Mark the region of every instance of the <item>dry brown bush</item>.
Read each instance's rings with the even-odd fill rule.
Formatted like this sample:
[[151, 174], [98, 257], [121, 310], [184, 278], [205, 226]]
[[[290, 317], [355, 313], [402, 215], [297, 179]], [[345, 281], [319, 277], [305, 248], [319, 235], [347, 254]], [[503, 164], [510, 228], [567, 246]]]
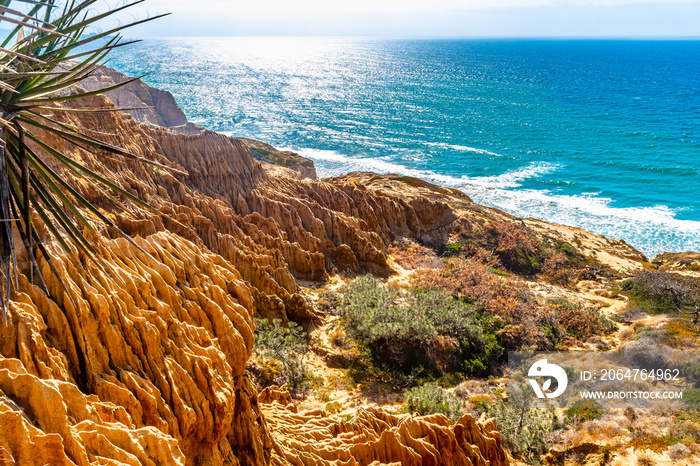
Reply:
[[636, 462], [638, 466], [653, 466], [657, 463], [656, 462], [653, 456], [649, 453], [645, 451], [642, 451], [637, 453], [637, 455]]
[[599, 263], [582, 255], [570, 244], [550, 238], [541, 239], [522, 222], [501, 220], [488, 222], [470, 221], [462, 219], [455, 222], [453, 237], [456, 241], [445, 246], [446, 254], [460, 254], [492, 267], [501, 268], [520, 275], [533, 276], [538, 274], [547, 281], [564, 286], [571, 286], [583, 278], [595, 278], [598, 274], [607, 272]]
[[582, 279], [586, 269], [571, 267], [568, 263], [566, 255], [562, 252], [556, 251], [546, 258], [542, 270], [542, 274], [549, 282], [565, 286], [577, 283], [578, 281]]
[[598, 335], [608, 333], [615, 329], [615, 324], [597, 311], [589, 309], [566, 302], [566, 305], [554, 305], [559, 320], [562, 324], [568, 334], [574, 337], [585, 340], [594, 335]]
[[415, 242], [408, 239], [403, 238], [396, 241], [388, 247], [388, 254], [391, 255], [398, 264], [407, 269], [412, 270], [421, 268], [440, 267], [441, 263], [434, 250], [423, 246]]
[[441, 269], [419, 270], [413, 276], [414, 283], [420, 287], [441, 289], [459, 297], [475, 302], [483, 313], [496, 317], [504, 326], [498, 333], [508, 347], [516, 348], [524, 345], [542, 347], [552, 346], [539, 329], [541, 323], [553, 319], [551, 311], [540, 303], [522, 280], [516, 277], [504, 277], [494, 273], [487, 267], [470, 259], [450, 258], [445, 261], [445, 267]]
[[488, 223], [485, 228], [486, 238], [489, 244], [495, 247], [495, 251], [503, 265], [510, 270], [531, 274], [537, 273], [541, 266], [541, 254], [538, 248], [539, 242], [523, 225], [504, 221]]
[[686, 446], [681, 443], [672, 446], [668, 450], [668, 456], [672, 459], [677, 461], [688, 457], [692, 454], [691, 450]]
[[444, 260], [444, 267], [437, 269], [425, 269], [416, 271], [412, 277], [413, 283], [422, 288], [437, 288], [474, 303], [482, 313], [497, 318], [501, 326], [496, 335], [505, 343], [507, 348], [533, 347], [539, 349], [550, 349], [566, 343], [575, 344], [577, 340], [585, 340], [594, 335], [606, 334], [614, 328], [614, 324], [596, 312], [571, 303], [566, 300], [551, 300], [546, 304], [540, 302], [524, 281], [515, 275], [506, 275], [471, 258], [450, 257]]
[[532, 275], [540, 271], [545, 258], [541, 250], [541, 244], [535, 235], [522, 224], [508, 221], [492, 221], [487, 223], [473, 222], [459, 219], [455, 224], [454, 232], [459, 241], [446, 247], [453, 252], [457, 249], [468, 256], [476, 259], [485, 264], [505, 268], [512, 272], [527, 275]]

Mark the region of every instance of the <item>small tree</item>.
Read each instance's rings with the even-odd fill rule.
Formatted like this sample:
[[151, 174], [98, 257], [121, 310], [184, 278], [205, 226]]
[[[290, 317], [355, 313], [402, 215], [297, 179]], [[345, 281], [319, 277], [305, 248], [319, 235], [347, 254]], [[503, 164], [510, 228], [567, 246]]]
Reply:
[[259, 359], [278, 362], [282, 365], [283, 369], [277, 382], [281, 384], [286, 383], [293, 388], [298, 388], [306, 376], [304, 362], [304, 358], [309, 349], [306, 340], [306, 334], [299, 325], [290, 321], [287, 326], [283, 326], [281, 319], [275, 319], [271, 322], [267, 319], [256, 319], [256, 326], [254, 352]]
[[479, 408], [495, 419], [498, 430], [502, 436], [504, 445], [514, 456], [523, 458], [527, 460], [535, 460], [547, 450], [544, 438], [546, 434], [560, 427], [558, 416], [553, 408], [537, 408], [531, 406], [534, 393], [527, 393], [523, 390], [509, 389], [508, 401], [497, 401], [491, 404], [487, 403], [481, 404]]
[[410, 413], [416, 413], [422, 415], [426, 415], [440, 413], [445, 415], [454, 423], [459, 417], [462, 406], [461, 402], [451, 393], [436, 384], [426, 384], [411, 389], [405, 392], [405, 400], [404, 411]]
[[647, 302], [654, 310], [662, 312], [674, 312], [692, 316], [693, 323], [697, 323], [700, 319], [700, 286], [695, 278], [678, 276], [664, 271], [643, 271], [636, 275], [634, 279], [623, 282], [622, 289], [629, 292], [638, 299]]

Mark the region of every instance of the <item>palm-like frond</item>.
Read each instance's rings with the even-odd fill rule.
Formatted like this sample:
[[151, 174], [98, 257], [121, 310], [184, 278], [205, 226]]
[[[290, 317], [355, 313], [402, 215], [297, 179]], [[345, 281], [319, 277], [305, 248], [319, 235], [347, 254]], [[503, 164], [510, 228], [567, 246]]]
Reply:
[[[58, 113], [105, 112], [120, 110], [112, 108], [72, 108], [61, 103], [105, 93], [132, 82], [137, 78], [94, 91], [83, 91], [77, 84], [90, 75], [112, 49], [135, 42], [122, 42], [120, 32], [124, 29], [165, 15], [157, 16], [120, 26], [92, 35], [85, 35], [87, 29], [95, 26], [99, 22], [146, 0], [132, 0], [103, 12], [93, 11], [99, 0], [0, 0], [0, 27], [10, 27], [10, 32], [0, 41], [0, 270], [2, 279], [0, 310], [6, 323], [11, 289], [17, 286], [16, 245], [12, 234], [16, 225], [31, 264], [30, 276], [38, 269], [37, 258], [40, 253], [61, 282], [39, 232], [48, 231], [65, 251], [70, 252], [72, 246], [97, 262], [95, 249], [85, 233], [95, 231], [93, 221], [101, 222], [114, 228], [135, 245], [132, 240], [83, 196], [46, 162], [52, 158], [68, 173], [93, 187], [121, 207], [120, 197], [150, 209], [147, 203], [65, 154], [45, 140], [45, 134], [100, 155], [107, 153], [125, 159], [133, 159], [170, 169], [101, 140], [99, 132], [80, 128], [50, 116]], [[40, 155], [28, 146], [28, 142], [41, 151]]]

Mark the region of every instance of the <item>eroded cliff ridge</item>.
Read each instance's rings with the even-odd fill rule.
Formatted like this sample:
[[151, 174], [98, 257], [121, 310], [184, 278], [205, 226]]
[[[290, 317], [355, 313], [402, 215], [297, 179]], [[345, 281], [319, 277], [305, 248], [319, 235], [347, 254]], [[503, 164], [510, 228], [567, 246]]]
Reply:
[[[290, 319], [309, 327], [319, 317], [300, 292], [300, 282], [322, 282], [331, 274], [388, 276], [387, 245], [400, 236], [438, 246], [446, 242], [461, 209], [472, 209], [470, 200], [460, 193], [420, 183], [397, 180], [401, 192], [378, 189], [376, 179], [363, 184], [362, 175], [327, 181], [302, 180], [269, 174], [242, 142], [186, 123], [172, 98], [135, 82], [112, 99], [121, 103], [155, 105], [155, 111], [133, 116], [120, 112], [72, 113], [67, 122], [101, 133], [101, 139], [188, 174], [180, 174], [92, 152], [46, 135], [48, 142], [153, 206], [149, 211], [120, 198], [124, 210], [91, 184], [72, 179], [78, 191], [135, 240], [140, 250], [110, 228], [101, 228], [91, 239], [101, 263], [51, 247], [65, 289], [44, 260], [39, 260], [49, 293], [44, 293], [37, 276], [30, 276], [26, 259], [19, 256], [19, 288], [13, 293], [8, 324], [0, 328], [0, 460], [23, 464], [189, 464], [375, 464], [379, 463], [497, 465], [508, 463], [493, 423], [466, 415], [454, 426], [443, 416], [394, 416], [378, 410], [366, 410], [350, 425], [333, 420], [325, 411], [299, 413], [282, 403], [285, 393], [259, 395], [244, 369], [253, 347], [253, 316]], [[106, 97], [94, 97], [78, 102], [86, 107], [109, 107], [114, 104]], [[120, 76], [105, 69], [96, 79], [104, 84]], [[70, 180], [72, 175], [53, 167]]]

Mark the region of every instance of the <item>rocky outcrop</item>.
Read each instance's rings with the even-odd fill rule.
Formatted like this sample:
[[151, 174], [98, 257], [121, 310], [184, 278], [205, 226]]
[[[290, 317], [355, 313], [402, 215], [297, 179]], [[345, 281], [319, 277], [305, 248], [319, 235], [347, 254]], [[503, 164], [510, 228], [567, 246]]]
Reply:
[[[139, 79], [117, 89], [109, 91], [105, 94], [118, 108], [137, 108], [142, 110], [126, 110], [125, 113], [130, 114], [137, 122], [168, 128], [176, 132], [188, 134], [201, 131], [201, 128], [188, 122], [186, 116], [170, 93], [147, 85]], [[113, 86], [118, 83], [124, 82], [129, 78], [115, 70], [101, 65], [89, 77], [81, 81], [81, 87], [89, 91], [93, 91]]]
[[[186, 116], [169, 92], [148, 86], [140, 80], [129, 83], [117, 89], [109, 91], [105, 94], [118, 108], [134, 108], [138, 110], [124, 110], [139, 123], [159, 127], [164, 127], [177, 134], [194, 135], [205, 133], [205, 129], [187, 121]], [[316, 180], [317, 176], [313, 161], [290, 151], [281, 151], [270, 145], [252, 139], [238, 138], [250, 151], [253, 158], [261, 163], [264, 169], [272, 176], [285, 176], [299, 180], [306, 179]], [[92, 91], [113, 86], [118, 83], [126, 82], [129, 78], [109, 67], [100, 66], [90, 76], [81, 82], [81, 86], [87, 90]]]
[[[444, 244], [444, 238], [460, 229], [459, 224], [484, 224], [503, 221], [515, 222], [524, 226], [544, 242], [560, 241], [570, 244], [580, 253], [590, 259], [623, 275], [633, 273], [642, 269], [648, 260], [643, 254], [622, 240], [602, 236], [576, 227], [554, 224], [531, 218], [522, 219], [493, 208], [483, 206], [473, 203], [467, 195], [457, 190], [438, 186], [413, 177], [394, 175], [382, 175], [363, 172], [349, 174], [332, 180], [338, 182], [355, 180], [371, 191], [383, 196], [399, 198], [415, 208], [416, 212], [430, 212], [431, 207], [424, 209], [419, 206], [427, 203], [440, 204], [447, 214], [444, 225], [433, 232], [427, 231], [418, 231], [417, 236], [429, 245]], [[667, 253], [661, 256], [659, 263], [671, 260], [675, 255]], [[685, 253], [684, 263], [690, 264], [687, 259], [695, 253]], [[409, 232], [404, 236], [412, 236]]]
[[[451, 213], [442, 203], [430, 201], [410, 203], [398, 198], [376, 194], [354, 180], [334, 182], [300, 182], [286, 178], [271, 178], [240, 141], [207, 131], [191, 135], [178, 134], [164, 128], [139, 125], [129, 116], [119, 113], [70, 116], [70, 123], [96, 129], [112, 128], [117, 135], [105, 139], [138, 155], [153, 159], [187, 173], [184, 175], [130, 162], [121, 163], [99, 157], [61, 141], [52, 141], [57, 148], [74, 153], [93, 169], [104, 172], [155, 207], [158, 212], [148, 211], [127, 203], [129, 210], [125, 211], [109, 203], [99, 191], [83, 186], [83, 195], [96, 204], [113, 212], [120, 228], [133, 236], [146, 236], [159, 231], [169, 230], [222, 256], [237, 268], [251, 288], [258, 314], [265, 317], [291, 318], [302, 323], [312, 321], [315, 317], [300, 295], [297, 280], [322, 281], [331, 272], [354, 274], [367, 272], [387, 277], [386, 245], [398, 235], [410, 235], [436, 242], [445, 237]], [[107, 105], [107, 101], [94, 98], [88, 105], [96, 107]]]
[[372, 408], [360, 409], [348, 419], [330, 415], [323, 409], [299, 412], [289, 406], [283, 392], [277, 389], [264, 394], [266, 403], [261, 406], [270, 427], [274, 444], [272, 460], [272, 465], [311, 465], [340, 464], [352, 466], [387, 464], [400, 464], [404, 466], [438, 465], [493, 466], [508, 465], [508, 459], [501, 445], [501, 438], [493, 421], [482, 419], [477, 421], [470, 415], [465, 415], [453, 424], [443, 415], [423, 416], [390, 414], [381, 410]]
[[316, 180], [318, 179], [315, 167], [313, 161], [290, 151], [281, 151], [270, 145], [259, 141], [245, 138], [238, 138], [248, 147], [253, 158], [262, 163], [268, 173], [277, 176], [286, 176], [292, 178], [301, 180], [305, 179]]
[[624, 274], [629, 274], [641, 270], [648, 261], [645, 256], [623, 240], [605, 237], [576, 227], [552, 224], [536, 219], [525, 219], [524, 223], [530, 228], [543, 236], [563, 241], [572, 245], [582, 254]]
[[689, 251], [678, 253], [671, 253], [667, 252], [658, 255], [653, 259], [652, 264], [662, 270], [682, 273], [688, 275], [693, 275], [700, 276], [700, 253]]

